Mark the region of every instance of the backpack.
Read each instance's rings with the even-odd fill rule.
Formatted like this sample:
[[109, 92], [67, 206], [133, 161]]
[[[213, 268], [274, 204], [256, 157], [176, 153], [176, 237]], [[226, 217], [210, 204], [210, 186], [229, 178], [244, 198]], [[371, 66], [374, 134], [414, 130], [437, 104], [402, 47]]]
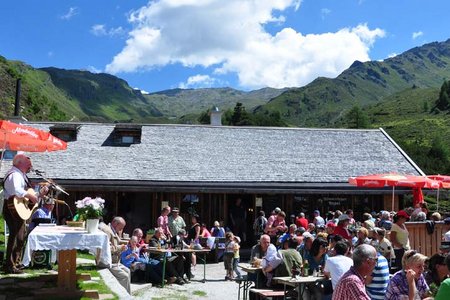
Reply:
[[255, 221], [254, 225], [254, 229], [257, 234], [261, 234], [264, 233], [264, 230], [266, 226], [267, 220], [263, 217], [258, 217]]

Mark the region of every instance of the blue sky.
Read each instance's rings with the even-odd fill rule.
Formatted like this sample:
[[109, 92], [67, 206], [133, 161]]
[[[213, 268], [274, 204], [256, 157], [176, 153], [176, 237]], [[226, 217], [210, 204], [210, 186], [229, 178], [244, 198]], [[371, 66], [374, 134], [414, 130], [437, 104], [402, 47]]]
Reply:
[[231, 87], [242, 90], [251, 90], [267, 86], [279, 88], [305, 85], [319, 76], [336, 77], [354, 61], [381, 60], [394, 56], [414, 47], [436, 41], [444, 41], [450, 38], [450, 1], [434, 0], [161, 0], [157, 1], [101, 0], [65, 1], [55, 0], [25, 1], [3, 1], [0, 5], [0, 54], [8, 59], [24, 61], [34, 67], [54, 67], [68, 69], [82, 69], [94, 72], [106, 72], [124, 79], [133, 87], [146, 92], [153, 92], [174, 88]]

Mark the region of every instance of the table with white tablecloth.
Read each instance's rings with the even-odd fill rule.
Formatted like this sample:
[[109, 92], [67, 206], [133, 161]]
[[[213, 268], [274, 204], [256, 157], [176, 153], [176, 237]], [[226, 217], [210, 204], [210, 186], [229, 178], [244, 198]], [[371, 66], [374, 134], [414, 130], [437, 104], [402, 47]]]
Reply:
[[30, 265], [32, 251], [41, 250], [50, 250], [58, 252], [58, 287], [64, 290], [72, 290], [76, 288], [76, 250], [88, 250], [93, 253], [97, 253], [97, 259], [111, 266], [111, 254], [108, 237], [104, 232], [100, 231], [93, 233], [89, 233], [83, 228], [63, 226], [49, 226], [40, 224], [28, 235], [28, 239], [22, 263], [25, 265]]

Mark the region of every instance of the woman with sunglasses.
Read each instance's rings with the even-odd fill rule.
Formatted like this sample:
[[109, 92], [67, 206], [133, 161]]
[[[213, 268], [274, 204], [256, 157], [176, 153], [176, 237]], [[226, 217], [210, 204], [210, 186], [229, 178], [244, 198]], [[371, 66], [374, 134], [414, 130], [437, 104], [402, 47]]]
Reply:
[[428, 284], [427, 284], [423, 274], [425, 262], [427, 258], [426, 256], [419, 253], [414, 250], [407, 250], [402, 259], [402, 263], [403, 269], [395, 273], [388, 284], [385, 300], [401, 300], [406, 299], [410, 300], [423, 299], [427, 299], [430, 295], [430, 290]]

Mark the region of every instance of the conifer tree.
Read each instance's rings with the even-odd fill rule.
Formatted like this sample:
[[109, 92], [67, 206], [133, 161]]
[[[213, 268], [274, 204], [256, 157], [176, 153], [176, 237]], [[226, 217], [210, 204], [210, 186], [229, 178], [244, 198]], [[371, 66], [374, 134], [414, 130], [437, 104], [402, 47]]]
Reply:
[[351, 110], [347, 113], [345, 118], [347, 124], [347, 128], [354, 128], [352, 129], [361, 128], [370, 128], [370, 124], [369, 119], [367, 115], [358, 105], [354, 105]]
[[441, 88], [438, 100], [436, 102], [436, 106], [440, 111], [450, 109], [450, 85], [449, 81], [445, 81], [441, 87]]

